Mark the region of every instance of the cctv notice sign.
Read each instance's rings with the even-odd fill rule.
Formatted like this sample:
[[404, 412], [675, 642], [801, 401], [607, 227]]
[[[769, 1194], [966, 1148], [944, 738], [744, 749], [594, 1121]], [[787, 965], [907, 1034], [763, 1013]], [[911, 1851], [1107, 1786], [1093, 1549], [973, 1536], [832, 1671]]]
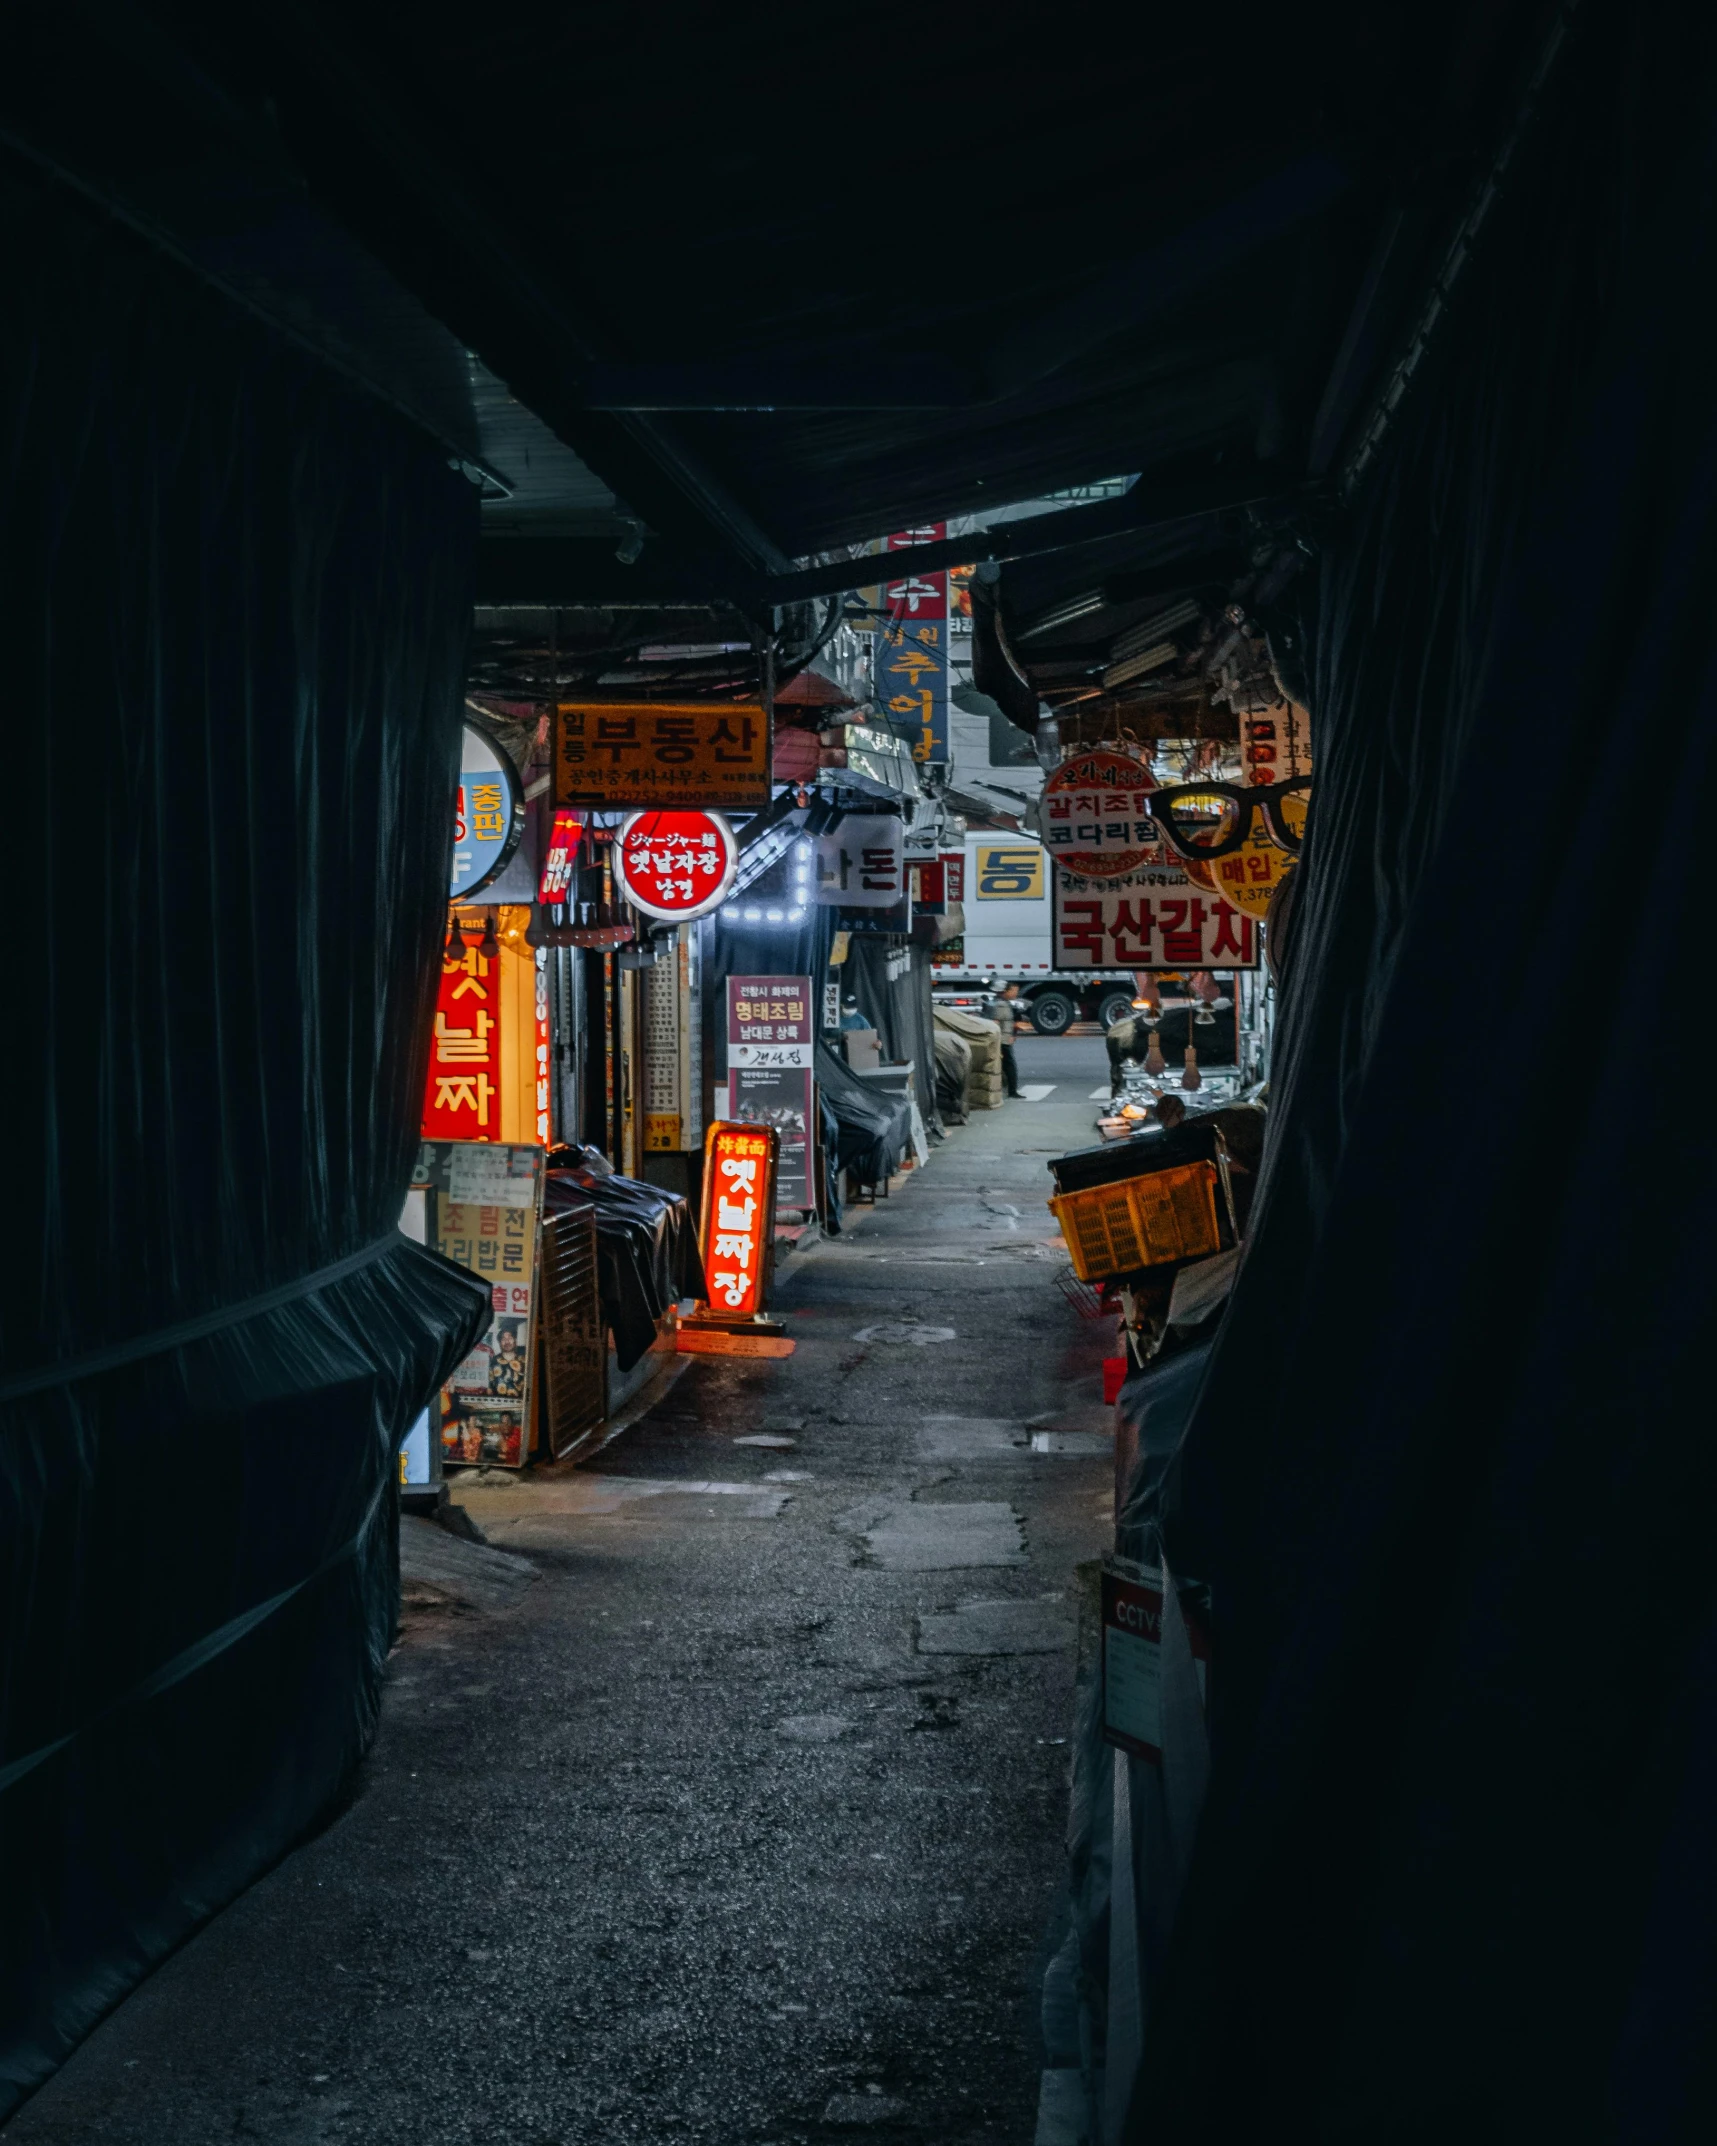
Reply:
[[[1165, 1670], [1164, 1657], [1164, 1591], [1162, 1571], [1113, 1556], [1105, 1560], [1101, 1581], [1103, 1704], [1103, 1736], [1110, 1744], [1150, 1763], [1162, 1763]], [[1205, 1703], [1210, 1649], [1206, 1631], [1176, 1603], [1175, 1621], [1186, 1642], [1200, 1707]]]

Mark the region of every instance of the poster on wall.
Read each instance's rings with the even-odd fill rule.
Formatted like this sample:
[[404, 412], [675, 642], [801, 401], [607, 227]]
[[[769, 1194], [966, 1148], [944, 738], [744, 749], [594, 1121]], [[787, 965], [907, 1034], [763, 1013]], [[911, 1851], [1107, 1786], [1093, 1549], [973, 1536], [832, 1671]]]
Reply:
[[544, 1151], [540, 1147], [432, 1139], [421, 1142], [411, 1187], [425, 1195], [428, 1242], [446, 1258], [480, 1276], [491, 1288], [491, 1315], [488, 1327], [448, 1380], [436, 1407], [443, 1464], [521, 1467], [528, 1456], [531, 1418], [536, 1270]]
[[811, 1180], [814, 1090], [813, 1047], [815, 1033], [811, 978], [807, 976], [732, 976], [727, 983], [728, 1100], [727, 1117], [732, 1123], [770, 1126], [780, 1137], [775, 1179], [777, 1208], [804, 1212], [816, 1206]]

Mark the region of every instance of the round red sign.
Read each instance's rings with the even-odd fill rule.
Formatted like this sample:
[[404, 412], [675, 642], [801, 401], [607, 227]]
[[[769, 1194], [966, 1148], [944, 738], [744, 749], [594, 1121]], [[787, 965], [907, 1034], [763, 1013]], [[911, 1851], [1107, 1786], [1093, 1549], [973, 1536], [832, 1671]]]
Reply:
[[653, 809], [633, 813], [621, 826], [613, 851], [614, 871], [621, 894], [645, 915], [676, 922], [694, 919], [714, 910], [726, 896], [736, 873], [738, 846], [728, 821], [719, 813], [691, 810]]

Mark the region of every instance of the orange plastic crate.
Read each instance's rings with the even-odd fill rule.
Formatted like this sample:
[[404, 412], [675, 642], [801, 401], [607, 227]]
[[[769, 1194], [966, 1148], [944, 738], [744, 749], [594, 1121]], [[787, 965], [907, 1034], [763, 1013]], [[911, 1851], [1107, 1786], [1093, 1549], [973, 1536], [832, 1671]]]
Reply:
[[1056, 1216], [1079, 1279], [1089, 1282], [1212, 1255], [1221, 1249], [1217, 1202], [1217, 1167], [1199, 1160], [1052, 1197], [1047, 1204]]

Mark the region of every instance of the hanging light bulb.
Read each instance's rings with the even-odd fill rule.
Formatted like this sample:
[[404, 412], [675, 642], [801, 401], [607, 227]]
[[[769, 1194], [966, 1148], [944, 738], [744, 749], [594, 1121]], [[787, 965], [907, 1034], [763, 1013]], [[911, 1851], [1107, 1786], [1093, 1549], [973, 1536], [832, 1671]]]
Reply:
[[1149, 1031], [1147, 1052], [1144, 1061], [1144, 1069], [1147, 1075], [1154, 1077], [1160, 1076], [1167, 1071], [1167, 1062], [1161, 1050], [1159, 1031], [1154, 1028]]
[[455, 962], [464, 960], [467, 950], [460, 921], [456, 914], [450, 917], [449, 933], [444, 952], [444, 959]]
[[479, 952], [487, 960], [497, 959], [500, 950], [496, 929], [495, 910], [491, 907], [487, 911], [483, 935], [479, 945]]
[[1182, 1074], [1180, 1084], [1184, 1090], [1193, 1091], [1200, 1089], [1202, 1085], [1202, 1077], [1198, 1065], [1196, 1048], [1189, 1043], [1185, 1053], [1185, 1068]]

